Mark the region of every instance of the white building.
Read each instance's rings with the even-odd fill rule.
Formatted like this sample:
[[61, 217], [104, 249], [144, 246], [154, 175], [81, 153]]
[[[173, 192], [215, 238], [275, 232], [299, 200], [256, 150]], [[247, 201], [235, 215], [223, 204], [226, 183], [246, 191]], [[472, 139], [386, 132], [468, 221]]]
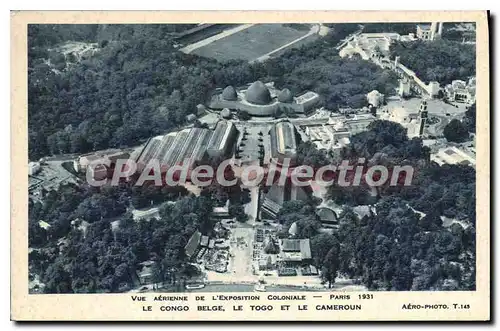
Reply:
[[471, 78], [467, 83], [461, 80], [455, 80], [450, 84], [445, 87], [445, 91], [446, 97], [449, 101], [453, 101], [462, 103], [471, 104], [475, 103], [476, 99], [476, 87], [475, 78]]
[[356, 134], [367, 130], [369, 125], [375, 120], [376, 120], [376, 117], [371, 114], [357, 114], [353, 116], [348, 118], [344, 121], [344, 124], [345, 128], [349, 131], [351, 135], [355, 135]]
[[348, 145], [350, 141], [349, 139], [350, 133], [347, 128], [344, 127], [343, 123], [338, 122], [333, 125], [327, 125], [329, 124], [310, 126], [306, 127], [305, 132], [309, 140], [315, 144], [317, 148], [321, 150], [340, 151], [344, 147]]
[[[399, 61], [399, 56], [396, 56], [394, 63], [394, 69], [398, 75], [402, 78], [403, 83], [401, 83], [400, 79], [400, 90], [399, 92], [400, 96], [406, 95], [407, 89], [411, 91], [412, 83], [414, 89], [418, 90], [422, 94], [430, 96], [432, 99], [438, 95], [440, 89], [440, 85], [437, 81], [432, 81], [427, 84], [418, 77], [417, 77], [416, 73], [407, 67]], [[408, 86], [402, 86], [402, 84], [408, 84]]]
[[416, 36], [418, 39], [425, 40], [429, 40], [431, 41], [441, 37], [443, 28], [443, 22], [433, 22], [430, 24], [419, 24], [417, 25]]
[[28, 167], [28, 172], [29, 176], [32, 176], [38, 173], [40, 170], [41, 169], [40, 164], [39, 162], [29, 162]]
[[384, 94], [381, 93], [376, 90], [373, 90], [367, 94], [367, 99], [368, 103], [372, 105], [374, 107], [379, 107], [383, 104], [384, 100]]
[[423, 127], [425, 124], [425, 119], [423, 120], [424, 117], [427, 117], [427, 113], [426, 104], [425, 105], [425, 115], [416, 111], [411, 111], [408, 109], [403, 107], [399, 107], [391, 110], [388, 114], [388, 118], [383, 118], [400, 124], [407, 129], [407, 134], [409, 138], [417, 137], [422, 136], [423, 131]]
[[73, 161], [73, 168], [78, 172], [86, 172], [88, 166], [93, 162], [98, 161], [98, 160], [104, 164], [105, 162], [109, 161], [110, 165], [115, 163], [119, 159], [129, 159], [130, 155], [128, 152], [124, 152], [116, 149], [109, 149], [111, 150], [100, 151], [98, 152], [85, 154], [80, 156]]
[[475, 157], [472, 153], [469, 153], [454, 146], [446, 147], [441, 149], [436, 153], [431, 154], [430, 159], [440, 165], [447, 164], [465, 164], [470, 166], [475, 167], [476, 162]]
[[[363, 33], [357, 36], [356, 36], [341, 49], [339, 53], [340, 57], [350, 57], [355, 54], [359, 54], [364, 60], [368, 60], [373, 57], [378, 55], [387, 56], [389, 53], [390, 46], [393, 41], [402, 40], [402, 36], [397, 33]], [[413, 40], [411, 35], [403, 37], [404, 40]]]
[[409, 82], [405, 79], [400, 79], [399, 82], [398, 95], [401, 97], [407, 97], [411, 95], [411, 87]]
[[430, 97], [436, 97], [439, 93], [440, 88], [440, 84], [436, 81], [432, 81], [428, 83], [427, 90]]

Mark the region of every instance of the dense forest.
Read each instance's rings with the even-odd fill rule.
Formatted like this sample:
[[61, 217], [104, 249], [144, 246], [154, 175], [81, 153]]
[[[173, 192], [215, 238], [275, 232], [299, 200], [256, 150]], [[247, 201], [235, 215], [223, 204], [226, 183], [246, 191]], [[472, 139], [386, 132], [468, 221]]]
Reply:
[[457, 28], [456, 23], [444, 23], [442, 38], [449, 40], [452, 40], [460, 42], [465, 41], [475, 41], [476, 39], [475, 23], [464, 23], [469, 26], [474, 26], [474, 29], [467, 29]]
[[[399, 124], [386, 121], [375, 121], [369, 126], [369, 130], [358, 134], [351, 138], [351, 144], [343, 150], [341, 158], [351, 160], [351, 164], [355, 164], [359, 158], [365, 158], [368, 165], [374, 164], [385, 165], [390, 171], [395, 165], [402, 166], [409, 165], [413, 167], [413, 179], [411, 185], [407, 186], [399, 185], [394, 186], [384, 185], [377, 188], [375, 196], [372, 188], [366, 185], [343, 187], [332, 185], [329, 189], [329, 196], [339, 204], [359, 205], [372, 203], [382, 197], [397, 196], [408, 201], [411, 206], [417, 210], [426, 213], [432, 213], [453, 218], [465, 219], [475, 225], [475, 186], [476, 176], [475, 171], [472, 167], [465, 165], [446, 165], [440, 166], [430, 161], [430, 152], [428, 148], [424, 147], [420, 138], [408, 139], [405, 129]], [[354, 176], [354, 171], [348, 173], [347, 178]]]
[[[93, 150], [134, 145], [153, 135], [164, 133], [183, 125], [187, 114], [196, 113], [196, 107], [217, 87], [242, 85], [258, 79], [275, 81], [277, 87], [289, 87], [295, 94], [309, 88], [322, 96], [322, 105], [334, 111], [340, 107], [360, 107], [366, 104], [365, 94], [374, 89], [390, 95], [396, 81], [395, 76], [371, 63], [357, 59], [339, 59], [335, 47], [342, 39], [360, 28], [357, 24], [333, 24], [330, 35], [262, 63], [231, 61], [223, 65], [213, 60], [181, 53], [175, 47], [172, 35], [192, 25], [29, 25], [29, 55], [28, 108], [30, 160], [46, 155], [72, 152], [81, 153]], [[467, 166], [439, 166], [430, 162], [428, 148], [424, 147], [421, 139], [408, 139], [405, 129], [393, 122], [375, 121], [368, 130], [352, 137], [350, 145], [340, 155], [354, 163], [362, 156], [368, 164], [411, 165], [415, 170], [412, 186], [382, 186], [375, 191], [363, 185], [356, 187], [331, 187], [329, 195], [337, 203], [347, 205], [339, 219], [339, 229], [333, 234], [320, 233], [321, 222], [315, 212], [315, 202], [288, 201], [278, 213], [278, 221], [285, 225], [282, 235], [293, 222], [297, 222], [297, 236], [311, 239], [313, 257], [325, 281], [332, 284], [338, 274], [357, 279], [371, 289], [403, 290], [456, 289], [475, 289], [475, 170]], [[123, 292], [135, 284], [135, 273], [142, 261], [153, 260], [155, 277], [173, 285], [194, 272], [186, 262], [183, 248], [195, 228], [207, 234], [213, 227], [209, 214], [212, 208], [230, 200], [230, 214], [245, 222], [242, 204], [249, 201], [248, 191], [228, 190], [213, 184], [198, 197], [190, 196], [185, 189], [148, 186], [134, 187], [132, 182], [115, 187], [92, 188], [85, 185], [65, 185], [43, 194], [43, 203], [29, 200], [29, 224], [30, 270], [41, 277], [47, 293]], [[417, 72], [420, 65], [437, 69], [428, 75], [442, 75], [441, 83], [474, 68], [465, 63], [458, 72], [447, 72], [450, 62], [429, 54], [435, 43], [428, 43], [416, 52], [401, 49], [402, 62]], [[298, 147], [299, 162], [317, 167], [330, 162], [330, 157], [316, 150], [312, 144], [304, 143]], [[83, 57], [62, 53], [57, 46], [68, 41], [95, 43], [95, 53]], [[161, 204], [159, 218], [148, 221], [134, 221], [130, 210]], [[450, 56], [455, 61], [467, 61], [469, 53], [456, 53], [456, 44], [445, 44], [440, 56]], [[377, 212], [361, 217], [350, 208], [362, 204], [376, 205]], [[463, 123], [470, 133], [475, 128], [475, 107], [470, 108]], [[466, 229], [456, 223], [447, 228], [443, 227], [441, 215], [467, 223]], [[39, 225], [41, 219], [51, 225], [45, 229]]]
[[463, 44], [459, 42], [443, 39], [431, 41], [395, 42], [390, 46], [390, 57], [400, 56], [401, 63], [415, 72], [417, 76], [425, 82], [434, 81], [438, 82], [443, 86], [450, 83], [454, 80], [466, 80], [475, 74], [476, 70], [475, 66], [476, 60], [475, 45], [471, 44]]
[[[237, 86], [249, 83], [258, 79], [275, 81], [278, 86], [286, 86], [296, 93], [309, 89], [320, 93], [327, 108], [335, 110], [339, 107], [359, 107], [366, 104], [365, 94], [374, 89], [390, 94], [395, 83], [395, 77], [372, 64], [361, 60], [341, 60], [333, 46], [358, 28], [355, 24], [338, 25], [329, 35], [314, 42], [286, 52], [280, 57], [261, 63], [250, 64], [242, 61], [231, 61], [223, 65], [213, 60], [184, 54], [176, 50], [172, 34], [191, 26], [177, 25], [154, 25], [30, 25], [28, 30], [29, 50], [28, 105], [29, 137], [29, 158], [34, 159], [48, 155], [64, 153], [80, 153], [112, 147], [134, 146], [152, 135], [164, 133], [183, 124], [187, 114], [196, 113], [196, 105], [205, 102], [206, 98], [216, 87]], [[95, 51], [76, 60], [75, 52], [64, 54], [56, 47], [66, 41], [92, 42], [97, 44]]]
[[[384, 164], [390, 169], [395, 165], [410, 165], [414, 167], [414, 178], [410, 186], [381, 186], [373, 193], [373, 189], [365, 185], [344, 187], [330, 186], [329, 196], [345, 209], [339, 217], [339, 229], [331, 235], [320, 232], [321, 223], [314, 210], [314, 202], [291, 201], [284, 204], [276, 219], [285, 225], [284, 234], [293, 222], [297, 223], [297, 236], [312, 239], [312, 251], [315, 264], [322, 270], [322, 276], [325, 282], [333, 283], [337, 274], [359, 279], [361, 283], [372, 289], [387, 290], [474, 290], [475, 283], [475, 171], [472, 167], [459, 165], [446, 165], [442, 167], [430, 162], [428, 147], [423, 147], [421, 139], [408, 139], [404, 128], [395, 122], [375, 121], [370, 125], [369, 130], [353, 136], [350, 145], [343, 152], [342, 158], [351, 160], [354, 165], [360, 157], [365, 158], [369, 164]], [[321, 164], [326, 161], [309, 147], [297, 149], [300, 157], [310, 164]], [[376, 211], [362, 217], [353, 212], [352, 207], [368, 204], [374, 206]], [[443, 228], [442, 215], [463, 221], [464, 227], [458, 223]], [[354, 172], [348, 172], [347, 177], [352, 179]]]
[[109, 220], [105, 219], [96, 220], [83, 231], [78, 227], [78, 223], [74, 224], [65, 237], [64, 241], [51, 241], [42, 248], [33, 249], [29, 256], [31, 271], [39, 275], [45, 286], [44, 293], [95, 293], [124, 291], [137, 284], [136, 271], [140, 263], [149, 260], [154, 261], [154, 269], [158, 274], [157, 279], [172, 284], [178, 284], [179, 278], [191, 276], [194, 271], [186, 261], [184, 248], [189, 238], [197, 228], [203, 229], [206, 222], [210, 222], [209, 215], [212, 210], [210, 198], [189, 196], [182, 198], [174, 203], [165, 203], [160, 207], [160, 219], [134, 221], [129, 213], [119, 218], [119, 226], [115, 228]]
[[[106, 186], [99, 188], [72, 184], [62, 185], [56, 190], [44, 191], [44, 202], [29, 200], [28, 237], [31, 251], [29, 256], [30, 272], [38, 275], [45, 286], [44, 293], [86, 293], [126, 291], [137, 284], [136, 272], [142, 262], [154, 260], [155, 280], [174, 286], [173, 290], [178, 290], [183, 276], [187, 278], [195, 272], [184, 253], [184, 248], [189, 238], [195, 230], [199, 230], [204, 234], [209, 234], [213, 228], [213, 220], [210, 216], [214, 206], [220, 206], [229, 200], [229, 214], [242, 223], [247, 218], [242, 205], [250, 201], [249, 190], [242, 190], [239, 185], [231, 187], [224, 187], [214, 184], [205, 188], [197, 198], [181, 186], [167, 187], [158, 187], [149, 182], [142, 186], [135, 186], [135, 177], [131, 181], [121, 182], [119, 186]], [[158, 206], [160, 218], [148, 220], [134, 220], [132, 214], [133, 209]], [[47, 223], [47, 227], [40, 226], [40, 221]]]
[[397, 197], [385, 197], [376, 203], [376, 212], [362, 217], [347, 206], [339, 217], [339, 228], [332, 234], [319, 232], [321, 224], [314, 210], [314, 206], [301, 201], [289, 201], [281, 208], [278, 218], [287, 228], [296, 221], [298, 238], [310, 238], [314, 263], [321, 271], [321, 277], [328, 284], [333, 285], [336, 277], [341, 276], [355, 279], [372, 290], [394, 290], [398, 291], [417, 290], [475, 290], [475, 230], [473, 226], [464, 228], [457, 223], [448, 228], [444, 228], [438, 215], [430, 214], [422, 217], [408, 206], [408, 202]]
[[[472, 290], [475, 286], [475, 170], [465, 166], [439, 166], [428, 162], [428, 149], [422, 146], [420, 139], [408, 140], [405, 130], [397, 123], [376, 120], [368, 130], [353, 137], [352, 149], [344, 151], [346, 157], [356, 159], [362, 156], [389, 166], [393, 164], [411, 164], [416, 167], [414, 182], [408, 187], [382, 187], [376, 198], [372, 197], [367, 187], [332, 187], [331, 196], [337, 203], [347, 204], [339, 218], [339, 229], [332, 234], [320, 233], [321, 223], [315, 211], [316, 201], [286, 201], [277, 216], [277, 221], [285, 226], [279, 235], [284, 237], [292, 223], [296, 222], [298, 238], [311, 238], [314, 263], [319, 267], [324, 281], [333, 284], [337, 275], [354, 278], [371, 289], [392, 290]], [[46, 285], [45, 292], [109, 292], [127, 290], [134, 282], [134, 272], [142, 261], [153, 260], [158, 279], [170, 284], [179, 284], [179, 279], [193, 274], [182, 249], [194, 229], [200, 229], [204, 234], [210, 232], [213, 226], [209, 214], [213, 207], [228, 199], [233, 207], [249, 201], [248, 191], [225, 191], [219, 186], [210, 186], [199, 197], [187, 196], [185, 190], [151, 187], [135, 188], [132, 183], [123, 183], [119, 187], [89, 188], [84, 186], [68, 185], [46, 193], [44, 203], [30, 201], [29, 213], [30, 267]], [[129, 209], [165, 202], [160, 208], [160, 218], [148, 222], [132, 220]], [[300, 149], [307, 163], [320, 165], [326, 161], [309, 147]], [[366, 203], [376, 206], [376, 212], [362, 217], [352, 211], [351, 207]], [[444, 228], [441, 216], [448, 216], [463, 220], [464, 228], [458, 223]], [[47, 230], [39, 226], [40, 219], [52, 224]], [[80, 225], [84, 221], [89, 225], [83, 232]], [[235, 212], [236, 217], [242, 214], [240, 210]], [[118, 220], [118, 227], [111, 226]]]
[[[79, 219], [91, 224], [103, 220], [112, 221], [122, 216], [132, 209], [137, 209], [159, 204], [165, 201], [173, 201], [180, 197], [187, 195], [187, 190], [182, 186], [170, 187], [160, 187], [152, 185], [136, 186], [131, 183], [122, 183], [118, 186], [98, 188], [82, 185], [69, 184], [60, 186], [58, 190], [52, 190], [45, 192], [43, 202], [29, 200], [29, 241], [30, 247], [42, 247], [47, 241], [52, 242], [64, 237], [71, 229], [71, 221]], [[37, 224], [41, 219], [51, 225], [46, 231]]]

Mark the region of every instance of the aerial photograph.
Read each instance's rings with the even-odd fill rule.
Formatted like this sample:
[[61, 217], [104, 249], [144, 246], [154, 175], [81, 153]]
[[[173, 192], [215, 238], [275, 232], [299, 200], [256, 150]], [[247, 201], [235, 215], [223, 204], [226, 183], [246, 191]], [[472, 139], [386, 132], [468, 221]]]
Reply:
[[84, 293], [128, 293], [432, 291], [476, 291], [476, 24], [468, 22], [344, 23], [283, 23], [241, 24], [195, 22], [191, 24], [28, 24], [28, 214], [29, 294]]

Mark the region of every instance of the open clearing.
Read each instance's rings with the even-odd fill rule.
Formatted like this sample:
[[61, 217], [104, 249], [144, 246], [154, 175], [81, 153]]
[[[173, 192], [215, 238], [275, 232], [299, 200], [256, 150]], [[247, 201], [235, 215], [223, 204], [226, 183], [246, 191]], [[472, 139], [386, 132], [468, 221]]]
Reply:
[[294, 28], [280, 24], [257, 24], [232, 34], [228, 36], [214, 41], [204, 46], [195, 49], [191, 53], [197, 55], [216, 59], [222, 62], [234, 59], [239, 59], [249, 61], [255, 60], [262, 56], [272, 52], [289, 43], [290, 47], [294, 47], [293, 41], [303, 37], [310, 32], [310, 27], [305, 28]]

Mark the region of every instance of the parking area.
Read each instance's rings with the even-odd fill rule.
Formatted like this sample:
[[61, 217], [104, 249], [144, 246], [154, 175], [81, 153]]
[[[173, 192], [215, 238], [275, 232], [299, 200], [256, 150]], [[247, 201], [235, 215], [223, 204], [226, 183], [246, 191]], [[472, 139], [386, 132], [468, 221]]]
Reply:
[[245, 164], [260, 160], [259, 157], [260, 144], [264, 145], [264, 163], [267, 164], [270, 158], [270, 148], [269, 131], [272, 126], [264, 123], [262, 125], [242, 126], [238, 128], [240, 131], [240, 135], [238, 141], [238, 145], [240, 152], [240, 162]]

